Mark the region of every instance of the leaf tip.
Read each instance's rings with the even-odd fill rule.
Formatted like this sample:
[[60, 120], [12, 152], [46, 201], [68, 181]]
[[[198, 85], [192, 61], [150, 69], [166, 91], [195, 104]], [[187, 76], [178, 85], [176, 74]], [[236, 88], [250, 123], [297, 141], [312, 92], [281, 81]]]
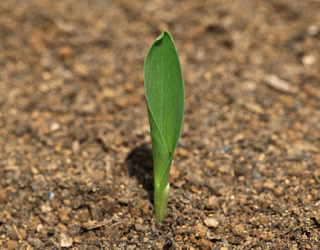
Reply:
[[162, 39], [164, 36], [166, 31], [164, 30], [163, 30], [160, 35], [156, 38], [154, 43], [158, 41], [162, 40]]
[[162, 40], [164, 37], [164, 36], [168, 36], [172, 41], [172, 38], [169, 32], [170, 31], [168, 31], [165, 29], [163, 29], [160, 35], [155, 39], [155, 43], [158, 41]]

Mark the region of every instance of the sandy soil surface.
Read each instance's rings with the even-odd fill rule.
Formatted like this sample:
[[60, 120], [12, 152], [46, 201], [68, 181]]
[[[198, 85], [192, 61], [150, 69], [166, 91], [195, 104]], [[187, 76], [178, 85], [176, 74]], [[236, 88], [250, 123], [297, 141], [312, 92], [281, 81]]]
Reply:
[[[80, 0], [76, 1], [48, 0], [2, 0], [0, 6], [0, 249], [179, 249], [320, 249], [320, 2], [316, 0], [301, 0], [183, 1]], [[154, 220], [152, 198], [153, 184], [151, 146], [143, 83], [143, 62], [150, 45], [163, 28], [169, 29], [174, 39], [180, 56], [185, 81], [186, 97], [185, 122], [171, 171], [171, 187], [167, 216], [162, 225], [157, 225]]]

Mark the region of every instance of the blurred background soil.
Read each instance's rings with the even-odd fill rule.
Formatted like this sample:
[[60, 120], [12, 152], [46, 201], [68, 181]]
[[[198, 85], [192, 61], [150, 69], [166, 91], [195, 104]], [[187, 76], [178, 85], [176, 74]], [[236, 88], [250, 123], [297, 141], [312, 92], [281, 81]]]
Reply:
[[[57, 249], [61, 248], [88, 249], [320, 249], [320, 2], [294, 0], [192, 1], [73, 0], [68, 1], [56, 0], [3, 0], [0, 6], [0, 249]], [[143, 83], [143, 62], [149, 47], [163, 28], [169, 29], [174, 39], [180, 56], [185, 82], [186, 95], [185, 122], [171, 171], [171, 187], [167, 216], [161, 226], [154, 224], [152, 199], [152, 169], [151, 146]]]

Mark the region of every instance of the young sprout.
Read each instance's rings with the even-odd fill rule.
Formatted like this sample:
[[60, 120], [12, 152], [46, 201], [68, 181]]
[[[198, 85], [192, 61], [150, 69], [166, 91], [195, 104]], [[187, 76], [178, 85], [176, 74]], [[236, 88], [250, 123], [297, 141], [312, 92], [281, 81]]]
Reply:
[[184, 89], [182, 72], [176, 48], [172, 39], [168, 31], [164, 30], [158, 38], [154, 42], [149, 51], [144, 64], [144, 77], [148, 114], [151, 132], [154, 170], [154, 204], [156, 220], [160, 224], [165, 216], [166, 212], [168, 198], [168, 194], [170, 187], [168, 182], [169, 178], [171, 164], [175, 148], [176, 148], [182, 127], [184, 108]]

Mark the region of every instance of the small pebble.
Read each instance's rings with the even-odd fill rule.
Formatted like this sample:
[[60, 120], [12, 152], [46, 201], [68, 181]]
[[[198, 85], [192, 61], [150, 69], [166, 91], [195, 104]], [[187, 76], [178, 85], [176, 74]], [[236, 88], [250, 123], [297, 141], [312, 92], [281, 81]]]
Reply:
[[49, 196], [49, 200], [52, 200], [54, 197], [54, 193], [52, 192], [50, 192]]
[[59, 129], [60, 128], [60, 124], [56, 122], [55, 122], [53, 123], [52, 123], [50, 127], [50, 131], [53, 132]]
[[1, 191], [0, 189], [0, 205], [2, 203], [6, 203], [7, 201], [7, 195], [6, 191], [2, 189]]
[[80, 150], [80, 142], [77, 140], [76, 140], [72, 142], [72, 149], [73, 153], [78, 153]]
[[47, 213], [52, 211], [52, 209], [48, 204], [45, 204], [41, 205], [41, 210], [43, 213]]
[[206, 208], [209, 209], [217, 209], [219, 206], [219, 201], [218, 197], [217, 197], [213, 195], [214, 196], [212, 196], [207, 200], [206, 204]]
[[293, 86], [288, 82], [284, 80], [279, 78], [278, 76], [272, 75], [268, 75], [265, 79], [266, 83], [272, 88], [282, 92], [289, 93], [295, 93], [296, 91], [295, 87]]
[[36, 229], [38, 231], [36, 232], [41, 232], [43, 229], [44, 228], [42, 224], [39, 224]]
[[61, 234], [60, 237], [60, 247], [67, 247], [67, 248], [72, 246], [73, 242], [73, 239], [70, 237], [64, 234]]
[[234, 225], [236, 226], [232, 227], [232, 231], [236, 236], [240, 236], [244, 234], [245, 233], [245, 229], [243, 225], [241, 224], [237, 224], [239, 225]]
[[317, 25], [312, 25], [308, 27], [308, 34], [311, 36], [316, 36], [319, 32], [320, 29], [319, 28]]
[[7, 244], [7, 249], [10, 250], [18, 249], [19, 247], [19, 243], [15, 241], [11, 240], [9, 240]]
[[314, 64], [316, 61], [316, 57], [313, 55], [306, 55], [302, 57], [302, 61], [305, 66], [309, 66]]
[[205, 225], [209, 227], [214, 227], [214, 228], [218, 226], [219, 224], [219, 223], [216, 219], [212, 218], [206, 218], [204, 221]]

